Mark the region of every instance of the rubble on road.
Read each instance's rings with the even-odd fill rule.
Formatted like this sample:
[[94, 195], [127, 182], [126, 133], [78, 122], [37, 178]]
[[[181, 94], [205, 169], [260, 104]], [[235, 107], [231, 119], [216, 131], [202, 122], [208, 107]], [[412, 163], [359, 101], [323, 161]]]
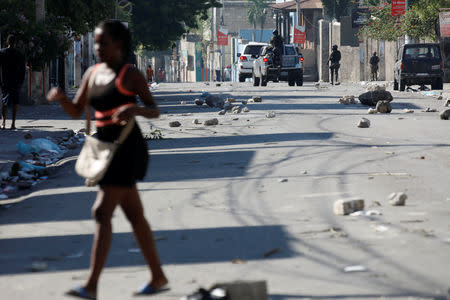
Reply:
[[233, 108], [233, 104], [230, 102], [225, 102], [223, 106], [223, 109], [226, 110], [231, 110]]
[[345, 96], [341, 98], [340, 98], [338, 102], [342, 104], [348, 105], [351, 104], [356, 104], [355, 96], [351, 95], [349, 96]]
[[180, 102], [181, 105], [186, 105], [186, 101], [183, 100], [181, 101]]
[[386, 86], [387, 85], [383, 84], [369, 83], [371, 84], [367, 84], [366, 88], [366, 92], [382, 91], [386, 91]]
[[275, 118], [276, 117], [276, 113], [273, 111], [269, 111], [271, 112], [266, 113], [266, 118]]
[[370, 120], [369, 120], [366, 118], [362, 118], [358, 123], [357, 127], [362, 128], [369, 128], [370, 126]]
[[197, 119], [195, 119], [191, 122], [194, 124], [201, 124], [201, 122]]
[[429, 107], [428, 107], [422, 112], [437, 112], [437, 110], [435, 109], [433, 109]]
[[378, 101], [376, 105], [376, 108], [377, 112], [382, 113], [390, 113], [392, 111], [392, 107], [390, 103], [387, 101]]
[[204, 101], [200, 99], [195, 99], [194, 102], [194, 104], [199, 105], [197, 106], [202, 106], [204, 103]]
[[250, 111], [248, 107], [244, 107], [242, 110], [242, 111], [247, 113], [248, 112]]
[[247, 100], [243, 100], [241, 101], [242, 105], [247, 105]]
[[223, 108], [225, 102], [221, 97], [209, 94], [205, 97], [205, 102], [209, 107], [218, 108]]
[[358, 98], [362, 105], [363, 104], [369, 106], [376, 106], [377, 102], [380, 101], [386, 101], [391, 102], [393, 99], [392, 95], [390, 92], [383, 90], [374, 90], [376, 91], [371, 91], [361, 94]]
[[414, 110], [405, 108], [405, 109], [402, 110], [406, 113], [414, 113]]
[[226, 110], [222, 110], [218, 112], [218, 115], [225, 115], [226, 114]]
[[401, 192], [394, 192], [389, 195], [388, 198], [389, 203], [394, 206], [404, 206], [407, 198], [407, 196], [405, 193]]
[[366, 267], [359, 265], [356, 265], [352, 266], [348, 266], [344, 268], [344, 272], [348, 273], [355, 272], [364, 272], [368, 271]]
[[440, 119], [445, 120], [449, 120], [450, 118], [450, 109], [446, 109], [448, 110], [443, 110], [445, 111], [441, 112], [440, 117]]
[[217, 118], [213, 118], [213, 119], [206, 120], [202, 123], [206, 126], [210, 126], [217, 125], [219, 124], [219, 122]]
[[171, 121], [169, 124], [170, 127], [180, 127], [181, 125], [182, 124], [178, 121]]
[[227, 98], [225, 102], [230, 103], [235, 103], [236, 101], [236, 99], [234, 98]]
[[354, 212], [364, 210], [364, 200], [359, 198], [351, 198], [349, 199], [341, 199], [334, 202], [333, 208], [334, 214], [339, 215], [348, 215]]
[[253, 102], [258, 103], [262, 102], [262, 97], [258, 96], [253, 96], [252, 98]]
[[237, 114], [241, 113], [241, 107], [239, 106], [233, 106], [232, 108], [232, 112], [233, 114]]
[[378, 112], [377, 109], [373, 108], [369, 108], [368, 110], [368, 114], [376, 114]]
[[445, 106], [447, 107], [450, 106], [450, 99], [447, 99], [444, 105]]

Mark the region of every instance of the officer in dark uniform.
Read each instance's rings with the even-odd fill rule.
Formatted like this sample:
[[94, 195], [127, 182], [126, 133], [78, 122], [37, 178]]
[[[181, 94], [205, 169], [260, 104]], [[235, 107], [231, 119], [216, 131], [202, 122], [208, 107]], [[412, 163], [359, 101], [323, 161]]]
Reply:
[[339, 50], [337, 45], [333, 45], [332, 49], [332, 53], [330, 55], [329, 60], [328, 62], [331, 73], [331, 83], [334, 84], [334, 83], [339, 84], [338, 81], [338, 73], [340, 66], [341, 54]]
[[281, 56], [283, 52], [283, 41], [282, 37], [278, 34], [278, 30], [273, 30], [273, 35], [270, 40], [270, 43], [273, 49], [273, 55], [274, 53], [273, 61], [275, 66], [281, 66]]

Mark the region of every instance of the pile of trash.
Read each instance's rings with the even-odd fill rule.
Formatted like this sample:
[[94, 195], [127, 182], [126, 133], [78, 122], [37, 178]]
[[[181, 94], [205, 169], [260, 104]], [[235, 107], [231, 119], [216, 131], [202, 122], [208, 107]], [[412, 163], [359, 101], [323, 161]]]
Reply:
[[25, 134], [25, 139], [31, 139], [30, 143], [20, 141], [16, 144], [16, 148], [20, 156], [12, 165], [10, 171], [0, 173], [0, 199], [7, 199], [9, 195], [21, 190], [29, 189], [40, 181], [48, 179], [49, 171], [49, 167], [53, 165], [61, 159], [69, 150], [74, 149], [84, 142], [85, 137], [82, 129], [77, 133], [69, 129], [62, 137], [54, 138], [41, 138], [33, 139], [30, 133]]

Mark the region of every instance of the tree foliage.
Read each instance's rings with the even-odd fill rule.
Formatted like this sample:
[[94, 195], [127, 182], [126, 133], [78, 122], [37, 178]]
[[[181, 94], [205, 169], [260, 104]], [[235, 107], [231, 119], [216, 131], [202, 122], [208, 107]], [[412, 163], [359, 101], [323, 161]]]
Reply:
[[208, 10], [213, 7], [221, 7], [221, 4], [216, 0], [187, 0], [183, 1], [175, 0], [167, 0], [163, 1], [157, 0], [135, 0], [133, 3], [133, 12], [131, 18], [131, 28], [135, 42], [141, 44], [144, 49], [153, 50], [164, 50], [168, 48], [179, 39], [182, 34], [188, 32], [190, 28], [199, 28], [198, 15], [202, 21], [208, 18]]
[[45, 22], [36, 22], [36, 15], [35, 0], [0, 0], [0, 31], [2, 38], [2, 45], [5, 41], [8, 34], [14, 34], [17, 36], [18, 46], [24, 53], [27, 61], [34, 69], [38, 69], [45, 63], [55, 58], [62, 53], [67, 50], [71, 37], [76, 35], [85, 33], [92, 29], [95, 23], [112, 15], [113, 6], [114, 0], [68, 0], [64, 1], [52, 0], [47, 0]]
[[427, 39], [436, 40], [439, 36], [439, 32], [438, 28], [439, 22], [439, 13], [441, 8], [450, 8], [450, 0], [409, 0], [410, 6], [405, 15], [400, 17], [394, 17], [390, 15], [391, 11], [391, 3], [385, 2], [380, 6], [371, 6], [368, 19], [360, 31], [360, 34], [366, 37], [394, 41], [399, 37], [407, 34], [414, 39]]
[[339, 21], [340, 17], [349, 15], [349, 9], [351, 8], [352, 0], [322, 0], [322, 2], [324, 9], [325, 15], [330, 19], [336, 18]]
[[268, 7], [268, 2], [265, 0], [249, 0], [248, 3], [247, 18], [249, 22], [249, 23], [253, 25], [254, 29], [256, 29], [256, 25], [259, 24], [261, 29], [260, 34], [260, 41], [262, 41], [262, 37], [264, 25], [266, 20], [266, 11]]

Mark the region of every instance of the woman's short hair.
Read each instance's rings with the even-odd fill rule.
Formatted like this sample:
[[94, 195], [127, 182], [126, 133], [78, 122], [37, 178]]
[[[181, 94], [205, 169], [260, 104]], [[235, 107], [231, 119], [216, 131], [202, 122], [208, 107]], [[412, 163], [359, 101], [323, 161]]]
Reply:
[[16, 37], [14, 35], [10, 34], [9, 36], [8, 34], [7, 41], [7, 45], [12, 46], [14, 46], [16, 43]]

